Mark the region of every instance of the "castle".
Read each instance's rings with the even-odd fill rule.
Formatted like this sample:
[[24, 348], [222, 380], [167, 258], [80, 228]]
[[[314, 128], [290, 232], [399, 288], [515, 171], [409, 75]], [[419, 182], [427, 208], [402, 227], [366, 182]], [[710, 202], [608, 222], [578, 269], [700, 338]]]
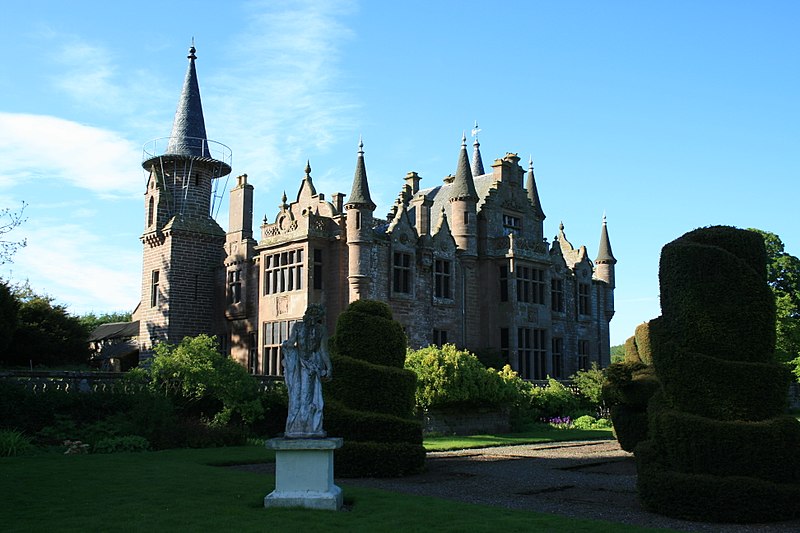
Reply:
[[192, 46], [171, 136], [146, 145], [143, 166], [148, 174], [145, 196], [145, 229], [143, 235], [142, 299], [133, 316], [139, 322], [140, 357], [147, 358], [156, 342], [178, 343], [186, 335], [216, 333], [224, 350], [255, 374], [281, 375], [281, 344], [311, 302], [325, 305], [329, 331], [333, 331], [338, 314], [357, 298], [385, 301], [404, 328], [411, 348], [450, 342], [474, 352], [499, 356], [526, 379], [565, 378], [596, 361], [601, 367], [609, 364], [609, 324], [614, 312], [615, 263], [604, 217], [597, 259], [592, 263], [584, 246], [576, 248], [567, 240], [562, 223], [551, 245], [543, 236], [544, 216], [531, 161], [525, 173], [516, 154], [508, 153], [485, 170], [476, 136], [471, 159], [463, 135], [454, 174], [445, 177], [441, 185], [422, 190], [418, 173], [410, 171], [386, 219], [378, 217], [370, 194], [363, 143], [359, 142], [352, 188], [349, 197], [337, 192], [328, 199], [316, 190], [308, 163], [293, 201], [284, 194], [273, 223], [265, 217], [257, 237], [253, 234], [253, 187], [242, 174], [230, 192], [229, 225], [226, 233], [211, 215], [217, 200], [216, 183], [231, 172], [229, 148], [207, 139]]

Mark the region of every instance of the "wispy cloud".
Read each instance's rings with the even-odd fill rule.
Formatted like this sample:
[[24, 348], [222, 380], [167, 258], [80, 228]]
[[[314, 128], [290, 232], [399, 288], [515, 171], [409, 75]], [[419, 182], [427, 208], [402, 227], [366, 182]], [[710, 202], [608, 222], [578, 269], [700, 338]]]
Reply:
[[57, 287], [56, 300], [68, 306], [71, 312], [81, 314], [89, 311], [132, 310], [135, 306], [140, 292], [141, 270], [141, 256], [139, 248], [94, 234], [81, 225], [67, 224], [58, 228], [58, 238], [54, 238], [52, 227], [30, 223], [26, 228], [28, 245], [16, 254], [14, 263], [3, 266], [10, 273], [9, 277], [16, 281], [30, 280], [34, 290], [46, 293]]
[[118, 109], [121, 95], [119, 86], [113, 81], [116, 71], [116, 67], [105, 48], [91, 44], [73, 37], [62, 44], [57, 50], [55, 58], [64, 70], [53, 78], [53, 83], [75, 100], [85, 104], [105, 110], [113, 110]]
[[56, 117], [40, 115], [6, 113], [0, 112], [0, 160], [4, 161], [0, 173], [0, 187], [9, 187], [34, 177], [40, 180], [62, 180], [78, 188], [91, 190], [102, 197], [134, 196], [142, 186], [141, 171], [137, 172], [138, 163], [141, 159], [141, 149], [115, 132], [83, 125]]
[[353, 129], [352, 112], [357, 105], [352, 96], [338, 89], [341, 70], [337, 65], [343, 45], [354, 35], [341, 19], [353, 10], [351, 2], [307, 2], [254, 2], [248, 5], [250, 23], [237, 36], [230, 53], [235, 63], [212, 80], [214, 86], [204, 85], [209, 133], [223, 129], [226, 135], [225, 143], [236, 147], [237, 167], [270, 180], [308, 156], [310, 151], [324, 151], [339, 134]]

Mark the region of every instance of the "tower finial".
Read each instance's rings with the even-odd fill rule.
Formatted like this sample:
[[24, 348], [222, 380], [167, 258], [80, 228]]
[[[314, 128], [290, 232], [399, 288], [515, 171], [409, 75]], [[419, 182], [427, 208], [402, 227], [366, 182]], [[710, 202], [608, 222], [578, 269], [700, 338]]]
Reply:
[[477, 137], [479, 132], [481, 131], [478, 124], [477, 119], [474, 124], [474, 128], [472, 129], [471, 134], [475, 139], [475, 143], [479, 142], [478, 141]]
[[310, 159], [308, 159], [307, 162], [307, 164], [305, 168], [305, 173], [307, 177], [310, 176], [311, 170], [310, 163]]
[[363, 155], [364, 153], [363, 147], [364, 145], [362, 136], [360, 134], [359, 139], [359, 143], [358, 148], [359, 146], [358, 154]]
[[533, 166], [532, 155], [529, 155], [529, 169], [532, 173], [533, 170]]
[[462, 147], [466, 147], [466, 136], [465, 131], [462, 131]]
[[196, 60], [196, 50], [194, 41], [194, 37], [192, 37], [191, 41], [191, 45], [189, 51], [189, 55], [186, 57], [191, 60]]

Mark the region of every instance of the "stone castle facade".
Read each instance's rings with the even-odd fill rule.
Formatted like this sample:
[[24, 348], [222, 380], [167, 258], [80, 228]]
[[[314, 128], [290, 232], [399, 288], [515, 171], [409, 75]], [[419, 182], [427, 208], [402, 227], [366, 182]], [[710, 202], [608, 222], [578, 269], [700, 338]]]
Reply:
[[435, 187], [421, 188], [421, 176], [409, 171], [386, 218], [377, 217], [369, 189], [363, 143], [359, 144], [350, 196], [335, 192], [328, 200], [314, 185], [309, 164], [291, 202], [284, 193], [276, 216], [264, 219], [257, 236], [253, 231], [253, 187], [242, 174], [231, 191], [228, 232], [223, 231], [211, 216], [212, 184], [230, 172], [230, 151], [206, 138], [192, 47], [189, 56], [189, 66], [170, 138], [146, 152], [143, 167], [150, 173], [146, 192], [142, 299], [133, 319], [140, 320], [140, 344], [145, 358], [156, 341], [177, 342], [185, 335], [217, 333], [225, 350], [256, 374], [281, 374], [280, 344], [311, 302], [325, 305], [330, 332], [340, 312], [355, 299], [377, 299], [389, 304], [397, 320], [404, 326], [410, 347], [452, 343], [475, 352], [500, 357], [527, 379], [564, 378], [596, 361], [602, 367], [609, 363], [609, 323], [614, 313], [615, 262], [604, 219], [597, 258], [592, 262], [585, 247], [574, 248], [565, 235], [563, 223], [551, 244], [544, 237], [544, 215], [531, 162], [525, 172], [516, 154], [508, 153], [485, 170], [476, 137], [470, 158], [464, 136], [456, 160], [456, 171]]

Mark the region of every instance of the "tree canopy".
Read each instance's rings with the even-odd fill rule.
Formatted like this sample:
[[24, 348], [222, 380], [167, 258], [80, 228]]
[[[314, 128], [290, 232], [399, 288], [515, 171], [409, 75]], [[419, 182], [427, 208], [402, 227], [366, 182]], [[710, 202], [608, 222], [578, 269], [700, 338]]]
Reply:
[[784, 244], [777, 234], [757, 229], [750, 230], [761, 234], [764, 239], [767, 252], [767, 268], [768, 282], [775, 295], [776, 305], [776, 354], [781, 361], [794, 363], [796, 375], [800, 378], [800, 259], [785, 252]]
[[12, 286], [0, 281], [0, 332], [7, 334], [6, 344], [0, 343], [0, 364], [12, 366], [50, 366], [80, 364], [87, 364], [89, 353], [87, 340], [89, 331], [78, 318], [69, 314], [65, 306], [56, 303], [52, 297], [35, 293], [27, 283], [20, 285]]

